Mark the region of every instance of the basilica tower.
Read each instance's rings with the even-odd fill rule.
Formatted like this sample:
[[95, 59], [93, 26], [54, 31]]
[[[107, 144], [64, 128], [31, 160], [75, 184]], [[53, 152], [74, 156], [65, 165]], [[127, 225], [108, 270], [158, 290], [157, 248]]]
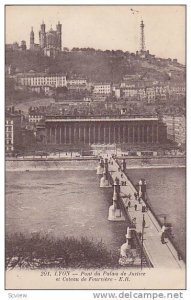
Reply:
[[46, 46], [46, 34], [44, 21], [43, 21], [40, 28], [39, 35], [39, 40], [40, 48], [44, 49]]

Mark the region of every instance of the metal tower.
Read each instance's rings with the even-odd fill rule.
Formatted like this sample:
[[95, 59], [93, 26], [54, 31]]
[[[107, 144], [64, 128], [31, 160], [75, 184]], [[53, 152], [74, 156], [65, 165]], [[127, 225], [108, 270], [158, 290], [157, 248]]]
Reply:
[[30, 49], [33, 49], [34, 47], [34, 34], [33, 27], [31, 27], [30, 38]]
[[140, 51], [142, 52], [146, 50], [145, 43], [144, 26], [145, 27], [143, 20], [142, 19], [140, 26], [141, 30], [140, 43]]

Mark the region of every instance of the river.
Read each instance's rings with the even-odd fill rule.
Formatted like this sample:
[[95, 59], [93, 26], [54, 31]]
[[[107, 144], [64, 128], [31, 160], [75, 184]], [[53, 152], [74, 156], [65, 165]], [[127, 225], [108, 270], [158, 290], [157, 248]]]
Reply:
[[61, 238], [64, 236], [72, 236], [79, 239], [83, 236], [87, 237], [96, 241], [102, 241], [106, 246], [108, 250], [118, 250], [125, 240], [126, 230], [127, 226], [125, 222], [112, 222], [107, 220], [109, 207], [112, 203], [112, 188], [100, 189], [98, 179], [96, 176], [96, 171], [88, 170], [68, 170], [64, 171], [43, 171], [21, 172], [7, 172], [6, 179], [6, 233], [9, 234], [17, 232], [28, 234], [35, 232], [39, 232]]
[[[102, 240], [109, 250], [118, 250], [125, 240], [126, 226], [126, 222], [112, 222], [107, 220], [109, 207], [112, 203], [112, 188], [100, 189], [98, 179], [94, 170], [64, 170], [52, 171], [49, 170], [45, 171], [39, 171], [25, 172], [21, 171], [7, 172], [6, 177], [6, 234], [21, 232], [27, 234], [34, 232], [39, 232], [51, 235], [60, 238], [64, 236], [73, 236], [77, 238], [85, 236], [96, 241]], [[144, 169], [132, 169], [128, 170], [128, 174], [134, 183], [136, 184], [140, 178], [145, 178], [147, 182], [147, 191], [152, 207], [157, 215], [166, 214], [168, 222], [172, 222], [175, 242], [183, 253], [185, 249], [185, 168], [146, 168]]]

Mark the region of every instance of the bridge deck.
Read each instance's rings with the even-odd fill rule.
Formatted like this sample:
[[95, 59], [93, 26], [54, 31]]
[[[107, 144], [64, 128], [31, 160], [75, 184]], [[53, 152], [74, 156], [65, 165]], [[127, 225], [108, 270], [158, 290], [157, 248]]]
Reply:
[[[179, 260], [176, 250], [170, 241], [170, 240], [166, 239], [167, 242], [164, 244], [161, 243], [161, 228], [159, 224], [154, 216], [151, 211], [144, 212], [145, 218], [146, 223], [144, 231], [144, 247], [151, 262], [155, 268], [167, 268], [180, 269], [185, 270], [185, 264], [183, 260]], [[131, 220], [136, 217], [136, 228], [137, 232], [142, 232], [142, 219], [143, 221], [142, 205], [145, 204], [142, 200], [140, 204], [134, 197], [136, 190], [132, 183], [129, 180], [126, 175], [122, 171], [118, 171], [118, 167], [117, 161], [113, 160], [113, 165], [109, 164], [109, 170], [113, 179], [117, 177], [121, 179], [121, 174], [123, 173], [123, 181], [126, 181], [127, 185], [125, 186], [121, 186], [121, 195], [124, 196], [130, 194], [132, 195], [131, 200], [131, 206], [128, 210], [128, 214]], [[129, 199], [122, 198], [124, 202], [128, 203]], [[137, 211], [135, 211], [134, 205], [137, 204]]]

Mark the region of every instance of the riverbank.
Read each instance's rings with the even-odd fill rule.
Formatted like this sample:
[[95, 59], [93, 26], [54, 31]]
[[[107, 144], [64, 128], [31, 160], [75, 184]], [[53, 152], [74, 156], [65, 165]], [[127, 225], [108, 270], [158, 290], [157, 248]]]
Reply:
[[6, 270], [11, 270], [15, 268], [25, 269], [60, 268], [70, 267], [71, 268], [119, 268], [118, 261], [118, 251], [114, 252], [108, 251], [106, 247], [102, 241], [96, 242], [86, 237], [82, 237], [79, 239], [72, 237], [64, 237], [61, 239], [57, 239], [49, 235], [40, 235], [39, 233], [28, 235], [24, 235], [20, 233], [13, 234], [15, 235], [6, 236]]
[[[38, 158], [39, 159], [26, 158], [12, 159], [10, 158], [5, 161], [6, 171], [36, 171], [36, 170], [40, 171], [53, 170], [53, 171], [58, 170], [94, 170], [97, 166], [98, 162], [98, 158], [94, 158], [80, 158], [58, 159], [52, 159]], [[147, 157], [143, 158], [139, 157], [125, 157], [126, 162], [127, 166], [127, 169], [150, 168], [165, 168], [186, 167], [186, 157], [176, 157], [172, 156], [170, 157]], [[119, 156], [119, 160], [123, 158]]]
[[[125, 158], [127, 166], [127, 170], [128, 169], [134, 168], [132, 169], [141, 168], [168, 168], [173, 167], [171, 168], [178, 167], [185, 167], [186, 165], [186, 159], [185, 157], [175, 156], [159, 156], [155, 157], [131, 157]], [[118, 159], [119, 161], [123, 159], [123, 157], [119, 157]]]
[[85, 160], [87, 159], [82, 160], [80, 159], [72, 160], [74, 159], [60, 160], [42, 160], [44, 159], [38, 160], [29, 160], [23, 159], [25, 160], [10, 160], [6, 161], [6, 171], [48, 171], [46, 170], [54, 171], [61, 170], [59, 171], [70, 170], [95, 170], [97, 165], [97, 158], [96, 160], [90, 159]]

